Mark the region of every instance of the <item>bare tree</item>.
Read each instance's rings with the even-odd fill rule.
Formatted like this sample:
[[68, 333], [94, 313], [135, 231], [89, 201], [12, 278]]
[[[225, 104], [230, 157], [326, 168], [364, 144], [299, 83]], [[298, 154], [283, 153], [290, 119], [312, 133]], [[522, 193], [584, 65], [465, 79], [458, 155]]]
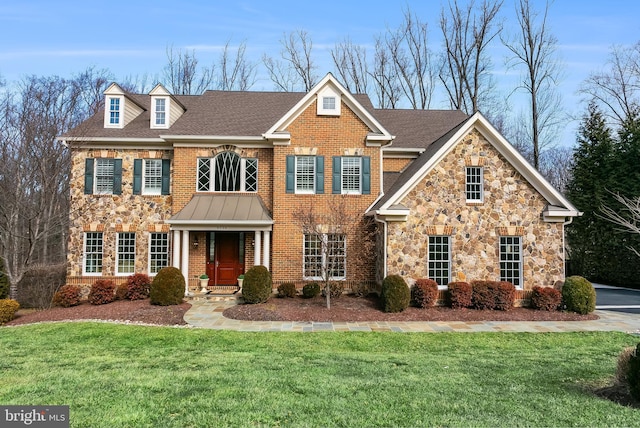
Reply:
[[540, 172], [551, 185], [560, 192], [564, 194], [568, 183], [571, 179], [571, 173], [573, 161], [573, 149], [569, 147], [564, 147], [559, 146], [550, 148], [542, 153], [540, 159]]
[[604, 70], [592, 73], [581, 86], [580, 92], [598, 103], [607, 117], [619, 126], [640, 107], [640, 41], [631, 47], [613, 46]]
[[[622, 208], [617, 207], [615, 209], [609, 206], [603, 205], [600, 208], [600, 217], [622, 227], [622, 230], [636, 235], [640, 235], [640, 196], [636, 197], [627, 197], [617, 193], [612, 193], [615, 200], [620, 204]], [[631, 247], [627, 247], [638, 256], [640, 257], [640, 249]]]
[[502, 29], [502, 24], [497, 21], [497, 15], [503, 3], [502, 0], [483, 0], [476, 12], [474, 0], [469, 1], [465, 9], [460, 8], [456, 0], [448, 4], [448, 13], [443, 9], [441, 13], [440, 26], [444, 39], [445, 50], [439, 76], [445, 88], [452, 108], [460, 109], [470, 114], [479, 110], [482, 105], [492, 97], [491, 61], [487, 54], [487, 47]]
[[256, 65], [248, 60], [245, 55], [246, 51], [246, 42], [240, 43], [236, 49], [234, 56], [230, 51], [230, 43], [228, 40], [219, 59], [219, 64], [220, 74], [218, 80], [218, 89], [228, 91], [232, 90], [245, 91], [249, 90], [255, 83], [256, 79]]
[[173, 47], [167, 47], [167, 63], [164, 69], [164, 78], [168, 86], [168, 90], [177, 95], [199, 95], [208, 89], [212, 89], [215, 83], [215, 65], [204, 67], [198, 67], [199, 62], [195, 54], [195, 50], [190, 51], [179, 49], [174, 52]]
[[395, 109], [400, 101], [402, 94], [402, 88], [400, 84], [396, 69], [394, 66], [393, 59], [387, 45], [386, 40], [381, 36], [377, 36], [375, 44], [375, 52], [373, 69], [370, 74], [374, 83], [374, 92], [376, 96], [377, 106], [383, 109]]
[[76, 87], [75, 91], [77, 91], [88, 109], [84, 114], [92, 115], [98, 112], [104, 105], [104, 95], [103, 93], [107, 86], [113, 79], [111, 72], [106, 69], [95, 70], [95, 67], [90, 67], [75, 76], [72, 82]]
[[312, 58], [312, 50], [313, 44], [308, 33], [303, 30], [297, 30], [283, 36], [280, 41], [282, 46], [281, 55], [281, 60], [276, 60], [266, 55], [263, 56], [263, 62], [269, 73], [272, 82], [282, 91], [289, 92], [300, 89], [300, 88], [306, 92], [310, 91], [317, 82], [318, 77], [315, 71], [317, 67]]
[[331, 53], [337, 75], [346, 88], [352, 93], [367, 93], [369, 88], [369, 72], [366, 55], [366, 49], [362, 46], [353, 43], [348, 37], [343, 42], [337, 43]]
[[512, 66], [522, 65], [525, 69], [522, 81], [518, 88], [524, 90], [529, 97], [529, 129], [528, 134], [533, 156], [533, 164], [536, 169], [540, 169], [540, 155], [543, 147], [552, 143], [562, 120], [561, 115], [561, 98], [556, 86], [559, 80], [560, 72], [559, 64], [556, 55], [557, 38], [548, 30], [547, 23], [549, 5], [548, 1], [542, 14], [533, 11], [529, 0], [519, 0], [516, 6], [516, 14], [518, 21], [520, 33], [511, 39], [501, 38], [504, 44], [514, 56], [507, 62]]

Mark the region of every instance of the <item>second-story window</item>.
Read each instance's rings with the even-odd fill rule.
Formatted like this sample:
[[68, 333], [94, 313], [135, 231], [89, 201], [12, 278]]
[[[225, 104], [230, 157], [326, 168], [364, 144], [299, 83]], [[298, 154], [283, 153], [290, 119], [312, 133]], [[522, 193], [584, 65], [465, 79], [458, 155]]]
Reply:
[[143, 178], [144, 176], [142, 193], [152, 195], [160, 195], [162, 187], [162, 159], [144, 159], [144, 167]]
[[197, 191], [204, 191], [229, 192], [240, 191], [253, 192], [257, 191], [257, 182], [258, 170], [257, 159], [251, 158], [242, 158], [235, 153], [230, 151], [226, 151], [219, 154], [214, 158], [202, 158], [198, 159], [197, 183]]
[[166, 98], [158, 98], [155, 102], [155, 125], [160, 126], [164, 126], [166, 123]]
[[483, 167], [466, 167], [466, 174], [465, 172], [466, 180], [465, 185], [466, 201], [469, 203], [482, 203], [484, 198], [483, 191]]
[[346, 157], [333, 157], [332, 173], [333, 177], [332, 193], [337, 194], [370, 194], [370, 186], [371, 180], [370, 173], [371, 169], [370, 162], [370, 157], [366, 156], [350, 156]]

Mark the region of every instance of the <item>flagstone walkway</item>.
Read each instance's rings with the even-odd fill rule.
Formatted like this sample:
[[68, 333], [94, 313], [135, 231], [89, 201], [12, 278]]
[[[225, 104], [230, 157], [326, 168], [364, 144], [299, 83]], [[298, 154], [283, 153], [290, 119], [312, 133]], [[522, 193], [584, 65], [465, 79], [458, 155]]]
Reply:
[[410, 332], [569, 332], [592, 331], [620, 331], [640, 335], [640, 316], [632, 314], [602, 310], [595, 310], [600, 319], [591, 321], [533, 322], [508, 322], [502, 321], [484, 322], [326, 322], [256, 321], [244, 321], [225, 318], [222, 314], [225, 309], [237, 304], [237, 298], [233, 297], [215, 297], [208, 300], [193, 300], [191, 309], [184, 315], [185, 322], [195, 327], [222, 330], [265, 332], [269, 331], [286, 332], [365, 331]]

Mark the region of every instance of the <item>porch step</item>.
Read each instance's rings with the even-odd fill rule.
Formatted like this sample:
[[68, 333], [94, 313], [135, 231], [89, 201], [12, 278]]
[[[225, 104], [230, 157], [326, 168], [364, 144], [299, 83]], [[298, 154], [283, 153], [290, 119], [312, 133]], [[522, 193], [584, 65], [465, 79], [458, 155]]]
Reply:
[[242, 299], [242, 295], [238, 291], [238, 287], [209, 287], [209, 293], [193, 292], [189, 295], [185, 296], [185, 300], [190, 301], [200, 301], [204, 300], [209, 301], [237, 301]]

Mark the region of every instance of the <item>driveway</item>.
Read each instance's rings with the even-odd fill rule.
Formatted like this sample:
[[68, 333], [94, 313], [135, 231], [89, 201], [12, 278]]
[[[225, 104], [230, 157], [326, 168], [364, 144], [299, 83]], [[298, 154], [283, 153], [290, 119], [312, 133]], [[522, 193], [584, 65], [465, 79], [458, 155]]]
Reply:
[[596, 309], [616, 311], [634, 314], [640, 314], [640, 290], [618, 287], [609, 286], [600, 284], [593, 284], [596, 291]]

